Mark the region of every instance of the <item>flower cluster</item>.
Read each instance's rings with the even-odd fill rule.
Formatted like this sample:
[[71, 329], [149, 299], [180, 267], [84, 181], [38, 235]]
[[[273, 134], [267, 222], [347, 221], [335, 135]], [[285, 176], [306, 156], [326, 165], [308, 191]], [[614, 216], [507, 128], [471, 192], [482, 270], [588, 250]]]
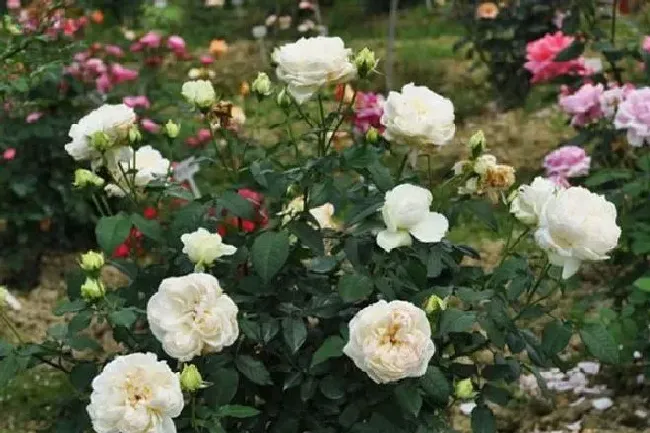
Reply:
[[496, 157], [490, 154], [482, 154], [471, 160], [462, 160], [457, 162], [454, 166], [454, 174], [466, 179], [463, 185], [459, 187], [458, 193], [462, 195], [481, 195], [485, 194], [492, 202], [497, 202], [501, 194], [507, 191], [515, 182], [515, 172], [514, 168], [508, 165], [498, 163]]
[[66, 67], [66, 72], [71, 76], [80, 81], [87, 83], [93, 83], [97, 91], [103, 94], [110, 92], [114, 86], [124, 82], [136, 80], [139, 75], [139, 71], [127, 68], [114, 60], [123, 57], [124, 53], [118, 46], [112, 45], [104, 45], [97, 43], [92, 45], [89, 49], [75, 54], [74, 61]]

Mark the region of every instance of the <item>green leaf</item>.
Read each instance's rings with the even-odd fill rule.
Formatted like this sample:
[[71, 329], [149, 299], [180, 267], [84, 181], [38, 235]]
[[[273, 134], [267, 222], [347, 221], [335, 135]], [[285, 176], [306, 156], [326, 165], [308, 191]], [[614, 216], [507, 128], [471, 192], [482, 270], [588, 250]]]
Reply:
[[510, 394], [508, 390], [504, 388], [488, 383], [482, 388], [481, 392], [484, 397], [489, 400], [501, 406], [506, 406], [510, 398]]
[[210, 397], [215, 401], [217, 405], [224, 405], [229, 403], [234, 397], [237, 391], [239, 383], [239, 375], [233, 368], [218, 368], [208, 375], [209, 380], [217, 385], [212, 387], [209, 389]]
[[68, 344], [72, 349], [81, 351], [84, 350], [88, 350], [97, 351], [101, 349], [101, 345], [94, 339], [86, 335], [76, 335], [68, 338]]
[[113, 312], [109, 314], [109, 319], [111, 323], [115, 326], [122, 326], [128, 328], [132, 326], [137, 319], [137, 315], [133, 309], [129, 308], [125, 308]]
[[407, 382], [402, 382], [395, 388], [394, 392], [397, 404], [404, 410], [415, 417], [417, 417], [421, 409], [423, 400], [419, 390], [411, 384]]
[[588, 349], [595, 357], [604, 362], [614, 364], [619, 363], [619, 352], [617, 343], [607, 329], [602, 323], [592, 323], [586, 324], [580, 330], [580, 335], [582, 340]]
[[338, 335], [334, 335], [327, 338], [322, 344], [316, 351], [313, 355], [311, 365], [313, 367], [331, 358], [336, 358], [342, 356], [343, 353], [342, 350], [345, 345], [345, 341]]
[[585, 44], [576, 38], [568, 47], [561, 51], [557, 54], [554, 60], [556, 62], [564, 62], [576, 59], [583, 53], [585, 48]]
[[558, 319], [547, 324], [543, 332], [541, 347], [547, 354], [552, 355], [556, 354], [563, 350], [568, 344], [572, 334], [572, 328], [569, 324], [563, 323]]
[[468, 312], [455, 309], [448, 309], [443, 311], [440, 317], [438, 332], [439, 334], [443, 335], [451, 333], [459, 333], [469, 331], [476, 320], [476, 316], [474, 312]]
[[228, 210], [236, 216], [246, 219], [251, 220], [255, 218], [255, 210], [252, 203], [234, 191], [226, 191], [217, 199], [217, 203]]
[[628, 180], [633, 178], [634, 174], [633, 170], [621, 169], [605, 169], [591, 174], [585, 181], [585, 185], [589, 187], [595, 187], [600, 186], [608, 182], [619, 180]]
[[441, 370], [435, 366], [429, 366], [429, 367], [425, 375], [420, 378], [419, 383], [425, 394], [432, 398], [438, 405], [446, 405], [451, 394], [452, 390], [451, 385]]
[[252, 263], [257, 273], [265, 282], [269, 282], [280, 270], [287, 260], [289, 253], [289, 238], [285, 232], [266, 232], [256, 238], [252, 248]]
[[250, 380], [255, 383], [261, 385], [270, 385], [273, 383], [271, 379], [268, 371], [262, 362], [255, 359], [248, 355], [241, 355], [236, 358], [236, 366], [239, 371]]
[[298, 237], [298, 238], [303, 245], [311, 249], [316, 255], [321, 256], [325, 254], [322, 232], [313, 228], [305, 222], [299, 221], [291, 222], [288, 227], [291, 232]]
[[323, 395], [329, 399], [334, 400], [340, 399], [345, 396], [345, 380], [339, 376], [332, 375], [328, 375], [322, 379], [319, 385], [319, 388]]
[[14, 352], [11, 352], [10, 354], [0, 361], [0, 390], [1, 390], [8, 385], [10, 381], [26, 368], [26, 365], [30, 358], [28, 357], [22, 357], [18, 355]]
[[87, 303], [82, 299], [77, 299], [73, 301], [64, 301], [57, 306], [54, 311], [54, 315], [61, 316], [67, 313], [78, 312], [86, 308]]
[[346, 274], [341, 277], [338, 284], [338, 290], [341, 297], [345, 302], [353, 303], [368, 298], [373, 290], [372, 280], [367, 276], [360, 274]]
[[645, 292], [650, 292], [650, 277], [644, 277], [637, 279], [633, 284], [635, 287]]
[[93, 363], [88, 362], [84, 362], [75, 365], [72, 369], [69, 377], [72, 384], [78, 391], [83, 391], [89, 387], [93, 379], [97, 373], [97, 366]]
[[389, 169], [380, 162], [376, 161], [366, 167], [372, 179], [381, 191], [385, 191], [390, 190], [394, 186], [394, 182], [391, 174]]
[[133, 224], [144, 236], [157, 242], [163, 242], [164, 240], [163, 231], [161, 226], [158, 221], [153, 220], [149, 220], [145, 218], [141, 215], [134, 212], [131, 216], [131, 220]]
[[292, 353], [296, 353], [304, 343], [307, 337], [307, 329], [302, 319], [294, 318], [286, 318], [282, 320], [283, 337], [285, 341]]
[[227, 405], [219, 407], [215, 416], [220, 417], [245, 418], [253, 417], [257, 415], [261, 412], [257, 409], [252, 407], [240, 405]]
[[464, 206], [470, 211], [482, 222], [488, 226], [492, 230], [496, 232], [498, 231], [498, 222], [496, 218], [494, 208], [492, 204], [485, 200], [469, 200], [464, 203]]
[[478, 406], [474, 408], [471, 414], [471, 425], [473, 433], [496, 433], [496, 424], [494, 415], [488, 407], [484, 406]]
[[116, 215], [107, 217], [102, 217], [99, 221], [96, 226], [95, 232], [98, 244], [107, 255], [111, 255], [117, 246], [125, 241], [129, 235], [132, 225], [131, 219], [126, 215], [121, 213]]

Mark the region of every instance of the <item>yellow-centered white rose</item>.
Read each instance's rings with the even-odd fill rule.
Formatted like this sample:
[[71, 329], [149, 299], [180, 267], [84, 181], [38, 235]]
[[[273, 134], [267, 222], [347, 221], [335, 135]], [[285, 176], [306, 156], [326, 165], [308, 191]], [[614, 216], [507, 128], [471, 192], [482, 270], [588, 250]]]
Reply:
[[536, 225], [539, 219], [539, 215], [544, 205], [560, 188], [557, 184], [548, 179], [540, 177], [536, 177], [530, 185], [521, 185], [512, 199], [510, 207], [510, 211], [518, 220], [527, 225]]
[[539, 226], [535, 233], [535, 238], [539, 246], [547, 252], [550, 262], [555, 265], [563, 267], [562, 278], [566, 279], [575, 274], [583, 261], [601, 261], [608, 258], [608, 253], [616, 247], [622, 230], [616, 223], [617, 212], [615, 206], [600, 195], [593, 193], [583, 187], [571, 187], [560, 190], [545, 203], [539, 215]]
[[401, 246], [410, 246], [412, 242], [412, 236], [424, 243], [440, 242], [447, 232], [449, 227], [447, 218], [442, 214], [430, 211], [433, 197], [430, 191], [424, 188], [409, 184], [401, 184], [386, 193], [385, 202], [382, 208], [382, 214], [386, 229], [378, 233], [376, 240], [377, 244], [387, 252]]
[[223, 243], [222, 237], [217, 233], [211, 233], [204, 228], [200, 228], [194, 232], [181, 235], [181, 240], [184, 246], [182, 252], [188, 255], [189, 259], [194, 263], [197, 269], [201, 270], [212, 265], [216, 259], [221, 257], [235, 254], [237, 247]]
[[393, 382], [409, 377], [418, 377], [425, 374], [429, 362], [435, 351], [435, 346], [431, 338], [431, 330], [425, 311], [406, 301], [394, 301], [388, 302], [382, 300], [359, 311], [349, 323], [350, 339], [342, 351], [354, 361], [355, 365], [367, 374], [376, 383], [381, 384]]
[[182, 362], [186, 362], [203, 353], [219, 352], [236, 341], [239, 334], [237, 318], [238, 309], [235, 303], [223, 291], [217, 279], [209, 274], [195, 273], [180, 277], [171, 277], [163, 280], [156, 294], [151, 297], [147, 306], [147, 316], [152, 333], [162, 343], [163, 349], [168, 355]]
[[102, 372], [92, 380], [93, 389], [87, 411], [91, 419], [94, 431], [100, 433], [176, 433], [176, 428], [172, 419], [179, 416], [184, 406], [184, 402], [178, 375], [173, 373], [165, 361], [158, 361], [154, 353], [134, 353], [123, 356], [119, 356], [105, 366]]

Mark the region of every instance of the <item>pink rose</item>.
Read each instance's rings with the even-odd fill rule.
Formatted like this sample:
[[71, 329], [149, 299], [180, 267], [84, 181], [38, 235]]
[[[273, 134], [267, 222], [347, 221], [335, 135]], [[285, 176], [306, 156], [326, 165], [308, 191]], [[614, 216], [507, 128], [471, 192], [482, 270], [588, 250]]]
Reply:
[[543, 165], [546, 171], [547, 177], [552, 178], [562, 178], [566, 179], [574, 177], [585, 176], [589, 173], [591, 158], [586, 154], [585, 150], [577, 146], [564, 146], [546, 155]]
[[144, 47], [151, 48], [156, 48], [160, 47], [162, 39], [161, 35], [158, 32], [150, 31], [138, 40]]
[[105, 46], [105, 52], [109, 55], [111, 55], [115, 57], [120, 58], [124, 57], [125, 54], [121, 47], [120, 47], [116, 45], [110, 45], [110, 44]]
[[14, 159], [16, 155], [16, 149], [14, 148], [7, 148], [3, 153], [3, 159], [9, 161]]
[[629, 92], [622, 103], [620, 103], [614, 119], [614, 125], [616, 129], [627, 129], [627, 141], [632, 146], [638, 147], [650, 141], [650, 87], [643, 87]]
[[118, 63], [114, 63], [111, 67], [113, 82], [117, 84], [120, 83], [137, 79], [138, 75], [138, 71], [132, 70], [124, 67]]
[[109, 92], [113, 86], [113, 83], [112, 83], [109, 75], [105, 73], [99, 76], [99, 77], [95, 79], [95, 83], [97, 91], [104, 94]]
[[143, 118], [140, 122], [141, 126], [147, 131], [153, 134], [155, 134], [159, 132], [161, 128], [161, 126], [153, 121], [152, 119], [148, 118]]
[[102, 59], [96, 58], [91, 58], [85, 61], [83, 66], [86, 71], [96, 74], [102, 74], [106, 73], [107, 69], [106, 65]]
[[125, 96], [123, 99], [123, 103], [129, 107], [134, 108], [142, 107], [146, 109], [150, 108], [150, 102], [144, 94], [139, 96]]
[[210, 130], [206, 128], [202, 128], [197, 131], [197, 138], [199, 142], [201, 144], [210, 140], [211, 140], [212, 136]]
[[19, 9], [21, 8], [21, 4], [20, 0], [7, 0], [6, 5], [7, 9]]
[[90, 52], [87, 50], [76, 53], [73, 57], [73, 59], [77, 62], [84, 62], [90, 58]]
[[385, 99], [383, 95], [370, 92], [358, 92], [355, 101], [353, 123], [357, 132], [363, 133], [367, 132], [370, 127], [374, 127], [383, 133], [384, 128], [380, 121], [384, 110]]
[[555, 184], [563, 188], [569, 188], [571, 185], [569, 181], [566, 177], [559, 175], [552, 175], [547, 178]]
[[34, 123], [38, 121], [43, 115], [43, 113], [41, 112], [32, 112], [27, 115], [25, 120], [27, 124], [28, 123]]
[[562, 62], [556, 62], [555, 59], [558, 54], [573, 43], [574, 39], [573, 37], [563, 35], [561, 30], [552, 35], [548, 34], [542, 38], [528, 43], [526, 48], [527, 54], [527, 61], [523, 66], [534, 75], [531, 80], [532, 83], [547, 81], [562, 75], [571, 74], [576, 73], [583, 76], [586, 72], [583, 58]]
[[186, 43], [185, 43], [184, 39], [179, 36], [175, 35], [168, 37], [167, 43], [167, 47], [171, 50], [175, 52], [184, 52], [186, 47]]
[[209, 65], [213, 63], [215, 59], [212, 56], [208, 55], [201, 55], [199, 59], [202, 64], [205, 65]]
[[571, 122], [573, 126], [581, 127], [601, 118], [603, 115], [600, 104], [600, 98], [603, 93], [604, 89], [602, 84], [593, 85], [589, 83], [583, 85], [578, 91], [573, 94], [567, 95], [560, 95], [559, 100], [559, 104], [563, 111], [568, 114], [573, 116]]
[[131, 52], [139, 52], [143, 50], [145, 46], [144, 44], [138, 41], [133, 43], [132, 43], [129, 49], [130, 49]]
[[623, 102], [627, 96], [636, 87], [630, 83], [626, 83], [621, 87], [616, 84], [612, 84], [609, 89], [604, 91], [600, 98], [600, 105], [604, 116], [609, 119], [613, 118], [621, 102]]
[[648, 52], [650, 53], [650, 36], [646, 36], [643, 41], [642, 46], [643, 51]]

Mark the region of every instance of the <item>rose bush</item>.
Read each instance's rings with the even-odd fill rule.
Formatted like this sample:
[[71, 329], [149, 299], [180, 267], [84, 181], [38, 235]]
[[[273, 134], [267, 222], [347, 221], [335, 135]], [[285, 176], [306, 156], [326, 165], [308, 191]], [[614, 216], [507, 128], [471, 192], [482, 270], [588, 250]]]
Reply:
[[[258, 97], [275, 100], [286, 119], [286, 133], [276, 146], [248, 151], [250, 143], [229, 128], [234, 114], [229, 103], [218, 99], [210, 82], [178, 85], [176, 98], [187, 98], [186, 111], [203, 120], [212, 146], [202, 149], [201, 164], [223, 174], [223, 182], [202, 182], [200, 196], [183, 188], [183, 167], [168, 165], [177, 138], [165, 128], [170, 147], [145, 134], [120, 114], [97, 123], [108, 130], [89, 128], [92, 160], [79, 159], [79, 185], [97, 209], [96, 241], [99, 252], [83, 254], [80, 268], [68, 276], [67, 297], [54, 310], [66, 320], [50, 328], [43, 342], [25, 342], [0, 303], [0, 319], [15, 333], [12, 341], [0, 341], [0, 388], [23, 371], [45, 364], [64, 373], [76, 392], [56, 409], [52, 427], [62, 433], [87, 431], [136, 433], [225, 431], [316, 432], [353, 431], [421, 431], [448, 428], [448, 407], [457, 399], [473, 399], [472, 425], [475, 432], [495, 432], [494, 404], [505, 405], [511, 396], [508, 387], [525, 369], [539, 376], [537, 367], [566, 364], [559, 356], [577, 331], [586, 345], [604, 358], [618, 356], [618, 348], [600, 344], [602, 330], [585, 321], [569, 321], [555, 317], [545, 300], [565, 287], [555, 256], [583, 261], [603, 259], [619, 238], [612, 204], [581, 189], [575, 211], [569, 214], [561, 208], [571, 190], [538, 192], [538, 184], [521, 190], [517, 216], [534, 214], [541, 248], [527, 257], [517, 247], [531, 229], [512, 216], [502, 228], [495, 222], [495, 208], [505, 210], [515, 180], [513, 167], [497, 163], [495, 156], [485, 154], [485, 137], [479, 132], [467, 144], [468, 155], [444, 180], [408, 167], [408, 158], [435, 157], [436, 145], [453, 144], [453, 102], [424, 87], [412, 85], [388, 97], [381, 122], [385, 137], [355, 135], [347, 147], [336, 147], [332, 140], [355, 111], [354, 98], [334, 104], [336, 83], [369, 73], [367, 49], [354, 57], [341, 41], [318, 38], [279, 48], [278, 82], [260, 88]], [[490, 272], [465, 259], [481, 257], [473, 248], [451, 242], [445, 235], [472, 214], [479, 217], [507, 239], [501, 262]], [[87, 330], [98, 326], [107, 331], [117, 344], [100, 345]], [[105, 281], [100, 268], [110, 265], [124, 276], [121, 283]], [[305, 52], [297, 47], [333, 44], [335, 52]], [[116, 185], [123, 194], [109, 202], [103, 185]], [[307, 133], [296, 136], [288, 126], [289, 119], [298, 119]], [[310, 56], [310, 70], [301, 69], [298, 54]], [[599, 209], [607, 209], [606, 216], [590, 219]], [[546, 326], [540, 336], [537, 319]]]

